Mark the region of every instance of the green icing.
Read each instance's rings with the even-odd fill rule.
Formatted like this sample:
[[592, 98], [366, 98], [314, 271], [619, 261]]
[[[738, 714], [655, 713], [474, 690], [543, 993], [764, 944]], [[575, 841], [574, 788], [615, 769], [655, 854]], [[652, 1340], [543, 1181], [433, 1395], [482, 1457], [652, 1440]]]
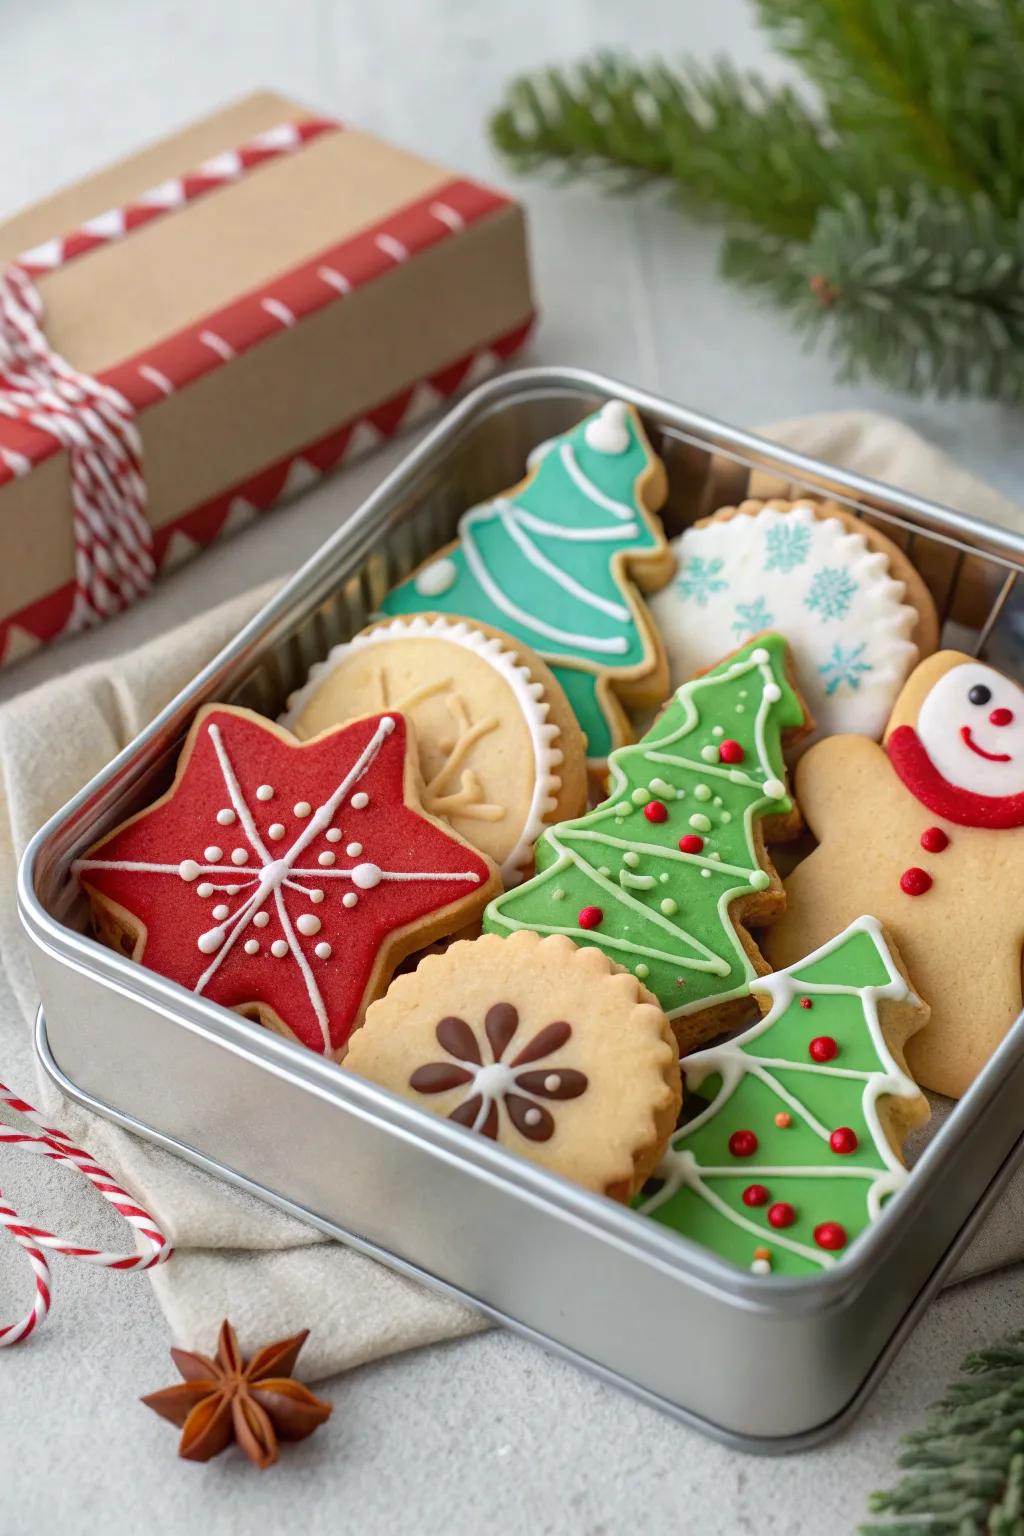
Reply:
[[[883, 1093], [916, 1098], [919, 1091], [891, 1058], [877, 1019], [878, 999], [911, 997], [888, 952], [878, 923], [864, 917], [806, 961], [757, 981], [752, 990], [768, 992], [773, 1007], [761, 1022], [734, 1039], [683, 1059], [688, 1108], [700, 1111], [677, 1132], [657, 1173], [661, 1188], [651, 1185], [637, 1203], [639, 1210], [749, 1270], [758, 1248], [770, 1250], [770, 1273], [789, 1275], [817, 1273], [845, 1252], [907, 1175], [881, 1129], [876, 1102]], [[843, 1249], [829, 1250], [816, 1244], [815, 1228], [824, 1223], [840, 1223], [848, 1239]], [[854, 1130], [859, 1144], [853, 1153], [833, 1153], [827, 1138], [839, 1126]], [[829, 1035], [840, 1048], [833, 1060], [817, 1064], [808, 1052], [810, 1040]], [[759, 1144], [751, 1157], [735, 1156], [728, 1147], [731, 1135], [752, 1130]], [[776, 1202], [792, 1205], [796, 1220], [780, 1230], [769, 1225], [767, 1212]], [[763, 1206], [746, 1206], [742, 1194], [751, 1184], [763, 1184], [769, 1195]], [[779, 1112], [790, 1115], [789, 1127], [774, 1123]]]
[[660, 541], [643, 511], [637, 488], [652, 461], [651, 451], [633, 416], [624, 409], [615, 429], [625, 434], [626, 448], [612, 452], [591, 446], [586, 437], [589, 424], [601, 422], [598, 412], [546, 446], [530, 477], [512, 498], [502, 496], [469, 510], [460, 521], [458, 543], [447, 553], [449, 581], [441, 592], [432, 591], [423, 568], [391, 591], [381, 605], [383, 613], [397, 615], [434, 611], [483, 621], [525, 641], [551, 664], [587, 737], [590, 757], [604, 759], [612, 747], [611, 724], [598, 693], [599, 672], [632, 671], [651, 654], [627, 600], [632, 585], [617, 568], [616, 555], [660, 550]]
[[[579, 943], [600, 947], [616, 962], [633, 968], [639, 960], [649, 967], [648, 985], [667, 1012], [675, 1016], [745, 993], [754, 973], [728, 912], [732, 901], [768, 885], [755, 851], [755, 822], [761, 817], [790, 810], [791, 801], [766, 794], [765, 781], [785, 782], [781, 734], [804, 723], [801, 704], [786, 678], [786, 643], [780, 636], [761, 636], [707, 674], [681, 686], [651, 731], [637, 744], [617, 749], [610, 757], [611, 794], [603, 804], [583, 816], [547, 829], [536, 844], [536, 874], [531, 880], [495, 899], [485, 912], [485, 930], [502, 934], [518, 928], [566, 934]], [[751, 698], [751, 708], [730, 731], [745, 753], [741, 764], [708, 764], [701, 755], [717, 720], [728, 717], [741, 690]], [[586, 906], [598, 906], [605, 916], [597, 928], [580, 929], [576, 914]], [[667, 813], [665, 821], [650, 821], [636, 800], [660, 799]], [[700, 854], [680, 852], [679, 840], [698, 829], [705, 841]], [[705, 798], [699, 813], [693, 809], [698, 786], [712, 785], [720, 806]], [[674, 798], [650, 793], [655, 781], [673, 786]], [[555, 887], [566, 892], [561, 907], [551, 901]], [[637, 884], [636, 875], [654, 877], [644, 889]], [[662, 904], [667, 896], [675, 907], [668, 913]]]

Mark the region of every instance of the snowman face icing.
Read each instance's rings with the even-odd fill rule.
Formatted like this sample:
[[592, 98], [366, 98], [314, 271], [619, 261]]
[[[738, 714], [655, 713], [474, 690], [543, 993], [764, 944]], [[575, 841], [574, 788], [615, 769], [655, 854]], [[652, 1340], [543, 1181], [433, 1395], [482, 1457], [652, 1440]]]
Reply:
[[1024, 792], [1024, 690], [991, 668], [978, 662], [953, 667], [927, 694], [920, 709], [917, 731], [921, 743], [938, 772], [955, 786], [989, 797], [1004, 797]]

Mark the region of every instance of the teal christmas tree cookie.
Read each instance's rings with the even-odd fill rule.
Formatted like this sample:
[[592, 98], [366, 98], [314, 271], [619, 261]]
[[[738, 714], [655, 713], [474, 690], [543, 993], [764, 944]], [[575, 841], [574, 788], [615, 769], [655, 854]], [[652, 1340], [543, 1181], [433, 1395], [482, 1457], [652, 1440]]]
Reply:
[[635, 409], [613, 400], [570, 431], [533, 450], [526, 479], [506, 493], [467, 511], [460, 521], [458, 540], [389, 593], [381, 605], [384, 614], [444, 613], [485, 622], [526, 643], [550, 665], [566, 693], [588, 739], [589, 760], [600, 764], [616, 744], [633, 739], [620, 698], [638, 706], [658, 704], [669, 686], [662, 640], [633, 584], [652, 591], [669, 579], [675, 565], [655, 513], [668, 493], [663, 465], [651, 448]]
[[681, 685], [644, 739], [612, 753], [610, 796], [594, 810], [546, 830], [536, 844], [536, 875], [492, 902], [484, 913], [486, 930], [504, 934], [521, 928], [568, 935], [580, 944], [595, 945], [642, 980], [657, 997], [684, 1045], [708, 1038], [723, 1027], [723, 1005], [750, 1005], [749, 983], [766, 966], [742, 924], [769, 921], [784, 907], [781, 885], [764, 852], [764, 838], [795, 833], [800, 823], [787, 789], [783, 745], [807, 729], [803, 704], [791, 681], [786, 641], [770, 632], [757, 637], [705, 675]]
[[905, 1134], [928, 1118], [928, 1104], [904, 1068], [903, 1042], [927, 1021], [928, 1009], [913, 993], [878, 920], [865, 915], [817, 951], [787, 969], [757, 978], [750, 989], [770, 1000], [770, 1010], [756, 1025], [734, 1038], [682, 1059], [686, 1090], [709, 1102], [677, 1132], [655, 1175], [661, 1186], [637, 1202], [639, 1210], [741, 1266], [760, 1274], [805, 1275], [830, 1267], [865, 1229], [908, 1176], [899, 1151]]

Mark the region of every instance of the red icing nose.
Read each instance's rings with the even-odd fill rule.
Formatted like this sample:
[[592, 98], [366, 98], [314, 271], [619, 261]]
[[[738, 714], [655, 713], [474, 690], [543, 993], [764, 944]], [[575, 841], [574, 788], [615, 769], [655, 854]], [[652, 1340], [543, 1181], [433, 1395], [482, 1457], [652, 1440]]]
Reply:
[[1004, 707], [998, 707], [989, 714], [989, 722], [996, 727], [1006, 726], [1012, 723], [1014, 719], [1013, 711]]

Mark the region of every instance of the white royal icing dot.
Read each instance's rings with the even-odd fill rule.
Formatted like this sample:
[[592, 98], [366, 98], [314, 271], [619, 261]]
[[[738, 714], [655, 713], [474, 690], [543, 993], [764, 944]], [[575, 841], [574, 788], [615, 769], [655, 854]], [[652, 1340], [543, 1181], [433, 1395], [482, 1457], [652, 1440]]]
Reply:
[[233, 809], [227, 808], [223, 808], [217, 812], [216, 819], [217, 823], [222, 826], [229, 826], [234, 824], [236, 820], [236, 815]]
[[185, 859], [179, 864], [178, 869], [179, 876], [183, 881], [190, 882], [196, 880], [201, 872], [201, 867], [194, 859]]
[[558, 1073], [551, 1073], [546, 1076], [544, 1080], [544, 1087], [546, 1091], [551, 1092], [557, 1091], [561, 1084], [561, 1079]]
[[342, 899], [342, 904], [347, 908], [352, 908], [356, 906], [358, 902], [358, 895], [354, 892], [346, 892]]
[[280, 841], [285, 835], [286, 828], [282, 823], [276, 822], [269, 826], [268, 831], [268, 837], [274, 841]]
[[212, 916], [219, 921], [222, 921], [230, 915], [230, 908], [225, 903], [220, 903], [212, 908]]
[[769, 683], [764, 688], [763, 695], [766, 700], [773, 703], [778, 702], [781, 698], [781, 688], [776, 683]]
[[626, 424], [627, 408], [623, 401], [613, 400], [605, 404], [597, 415], [588, 422], [584, 432], [586, 444], [595, 451], [607, 454], [622, 454], [629, 446], [629, 435]]
[[785, 785], [779, 780], [775, 778], [770, 778], [765, 781], [764, 788], [765, 794], [773, 799], [780, 799], [785, 797], [786, 793]]
[[414, 579], [415, 590], [420, 594], [426, 596], [438, 596], [449, 590], [457, 578], [457, 569], [454, 561], [448, 557], [441, 557], [422, 568]]
[[329, 867], [334, 865], [336, 861], [336, 856], [334, 852], [327, 850], [320, 853], [318, 857], [318, 863], [324, 867]]
[[317, 958], [324, 960], [331, 958], [332, 951], [330, 943], [322, 942], [316, 945], [314, 952]]
[[247, 863], [249, 859], [249, 853], [247, 849], [243, 848], [235, 848], [231, 854], [231, 862], [237, 866], [243, 865]]
[[256, 797], [259, 801], [264, 802], [268, 801], [274, 796], [274, 788], [268, 784], [261, 784], [256, 791]]
[[323, 902], [324, 898], [324, 891], [319, 888], [313, 888], [308, 890], [308, 894], [311, 901], [315, 904], [319, 904]]
[[312, 813], [312, 807], [310, 803], [306, 801], [299, 801], [293, 807], [293, 812], [296, 817], [301, 818], [306, 818]]
[[224, 887], [226, 894], [231, 895], [237, 895], [242, 887], [236, 884], [229, 884]]
[[282, 939], [276, 939], [271, 945], [271, 954], [276, 958], [283, 958], [288, 952], [288, 945], [286, 941]]
[[351, 877], [353, 882], [359, 889], [366, 890], [372, 889], [378, 885], [382, 878], [382, 870], [374, 863], [360, 863], [351, 872]]
[[363, 809], [369, 804], [369, 795], [364, 791], [360, 791], [353, 795], [350, 802], [353, 809]]
[[322, 925], [320, 919], [313, 914], [307, 913], [299, 916], [296, 922], [296, 926], [299, 932], [305, 936], [313, 936], [320, 931]]
[[253, 918], [253, 922], [256, 927], [264, 928], [270, 924], [270, 914], [265, 911], [258, 911]]
[[224, 857], [223, 849], [216, 845], [210, 845], [204, 849], [204, 857], [208, 863], [219, 863]]
[[196, 894], [202, 898], [207, 898], [213, 894], [214, 890], [213, 884], [209, 882], [201, 882], [196, 889]]
[[259, 953], [260, 945], [256, 939], [250, 939], [245, 942], [244, 947], [245, 953], [252, 955]]
[[325, 835], [328, 842], [335, 843], [339, 842], [344, 834], [339, 828], [332, 828], [328, 829]]
[[363, 845], [358, 842], [350, 842], [346, 848], [346, 854], [351, 857], [357, 857], [363, 853]]
[[531, 1126], [539, 1124], [542, 1118], [541, 1110], [535, 1107], [531, 1107], [524, 1113], [524, 1122]]
[[770, 883], [770, 877], [766, 871], [762, 870], [755, 870], [750, 876], [749, 882], [753, 889], [760, 890], [767, 888]]
[[751, 1265], [751, 1270], [754, 1274], [763, 1275], [771, 1273], [771, 1264], [769, 1260], [762, 1258], [758, 1258], [753, 1261]]
[[222, 946], [226, 936], [224, 927], [219, 926], [202, 933], [197, 941], [197, 946], [201, 953], [210, 955]]
[[761, 665], [768, 663], [770, 659], [768, 650], [762, 647], [759, 647], [751, 653], [750, 659], [753, 663]]

